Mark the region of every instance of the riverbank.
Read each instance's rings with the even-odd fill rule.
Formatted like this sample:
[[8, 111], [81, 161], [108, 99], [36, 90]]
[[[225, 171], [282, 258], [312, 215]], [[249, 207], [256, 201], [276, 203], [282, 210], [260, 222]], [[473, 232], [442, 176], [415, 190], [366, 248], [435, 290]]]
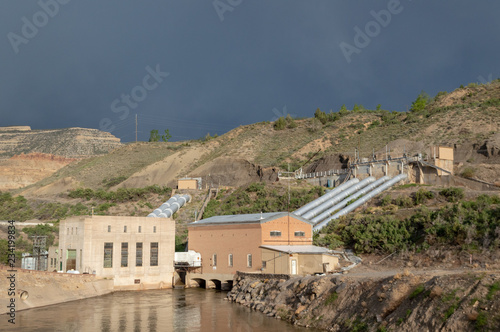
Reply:
[[113, 280], [109, 279], [100, 279], [93, 275], [85, 274], [75, 274], [59, 273], [18, 269], [14, 272], [10, 272], [6, 266], [0, 266], [0, 314], [5, 314], [12, 311], [8, 306], [14, 303], [15, 311], [17, 311], [71, 301], [89, 298], [106, 294], [113, 292]]
[[438, 330], [455, 331], [494, 329], [500, 327], [500, 275], [498, 271], [455, 273], [447, 275], [420, 274], [415, 275], [407, 271], [388, 277], [359, 277], [347, 275], [327, 276], [312, 276], [289, 278], [242, 274], [236, 276], [233, 288], [228, 295], [229, 300], [251, 308], [264, 314], [291, 322], [296, 325], [316, 328], [331, 331], [385, 331], [390, 330], [407, 331], [426, 330], [431, 331]]

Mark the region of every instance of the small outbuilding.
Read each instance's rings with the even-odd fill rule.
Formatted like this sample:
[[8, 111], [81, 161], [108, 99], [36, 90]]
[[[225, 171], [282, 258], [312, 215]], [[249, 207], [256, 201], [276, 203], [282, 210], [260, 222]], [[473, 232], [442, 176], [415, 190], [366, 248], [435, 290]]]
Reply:
[[201, 190], [202, 188], [202, 178], [181, 178], [183, 179], [178, 179], [177, 188], [180, 190], [185, 189], [183, 190], [196, 189]]
[[339, 259], [326, 248], [309, 245], [277, 245], [273, 246], [267, 245], [262, 245], [262, 260], [263, 264], [262, 273], [281, 274], [302, 275], [333, 272], [339, 265]]

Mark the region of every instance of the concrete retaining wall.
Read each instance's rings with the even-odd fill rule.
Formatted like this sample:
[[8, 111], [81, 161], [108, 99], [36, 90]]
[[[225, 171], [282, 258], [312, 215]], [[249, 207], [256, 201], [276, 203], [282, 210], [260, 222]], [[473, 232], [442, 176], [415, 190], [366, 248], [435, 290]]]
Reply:
[[0, 314], [4, 314], [10, 312], [7, 306], [10, 302], [12, 297], [8, 295], [11, 282], [8, 278], [14, 273], [13, 283], [15, 286], [15, 310], [17, 311], [54, 304], [88, 298], [107, 294], [113, 291], [113, 279], [99, 279], [92, 275], [85, 274], [81, 275], [25, 270], [19, 269], [15, 272], [9, 272], [7, 266], [0, 266]]

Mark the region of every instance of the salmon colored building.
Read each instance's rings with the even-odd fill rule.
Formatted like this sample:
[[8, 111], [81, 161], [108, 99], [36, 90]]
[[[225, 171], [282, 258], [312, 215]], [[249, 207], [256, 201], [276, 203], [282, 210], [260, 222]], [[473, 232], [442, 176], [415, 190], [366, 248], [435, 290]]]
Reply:
[[[275, 213], [268, 213], [216, 216], [194, 222], [188, 225], [188, 243], [189, 249], [201, 253], [202, 266], [198, 272], [189, 274], [186, 281], [189, 286], [189, 280], [195, 280], [202, 286], [208, 288], [215, 287], [224, 289], [231, 283], [236, 271], [251, 273], [269, 273], [302, 274], [314, 272], [323, 272], [323, 255], [329, 256], [336, 260], [331, 266], [338, 264], [338, 260], [333, 255], [329, 255], [327, 249], [312, 246], [313, 235], [312, 222], [288, 212], [277, 212]], [[295, 248], [294, 253], [296, 258], [302, 252], [296, 248], [306, 248], [310, 249], [305, 251], [311, 257], [315, 256], [315, 260], [322, 262], [313, 267], [306, 256], [301, 260], [297, 259], [289, 264], [283, 262], [284, 257], [293, 257], [287, 254], [287, 248]], [[269, 262], [269, 253], [263, 260], [263, 251], [267, 252], [271, 249], [276, 250], [280, 258], [279, 266], [273, 262]], [[307, 262], [301, 266], [300, 261]], [[273, 266], [271, 271], [267, 266]], [[308, 266], [307, 271], [302, 267]], [[311, 251], [311, 247], [316, 249]]]

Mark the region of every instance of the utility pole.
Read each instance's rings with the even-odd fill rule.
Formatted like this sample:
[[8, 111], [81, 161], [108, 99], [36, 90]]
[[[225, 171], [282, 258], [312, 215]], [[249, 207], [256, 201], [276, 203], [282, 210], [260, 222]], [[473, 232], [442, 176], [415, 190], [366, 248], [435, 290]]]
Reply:
[[135, 114], [135, 141], [137, 144], [137, 114]]
[[288, 209], [287, 217], [288, 229], [287, 233], [288, 245], [290, 245], [290, 166], [288, 162], [288, 198], [287, 211]]

